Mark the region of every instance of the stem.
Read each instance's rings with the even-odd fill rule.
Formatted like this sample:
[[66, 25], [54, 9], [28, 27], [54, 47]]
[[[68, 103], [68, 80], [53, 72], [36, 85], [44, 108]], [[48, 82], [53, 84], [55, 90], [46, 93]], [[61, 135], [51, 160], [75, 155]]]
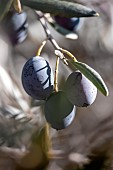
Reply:
[[55, 50], [56, 57], [57, 55], [64, 63], [64, 64], [68, 65], [67, 59], [68, 61], [68, 59], [64, 57], [63, 52], [62, 54], [61, 50]]
[[77, 59], [68, 51], [61, 48], [60, 47], [57, 43], [56, 41], [51, 34], [50, 30], [48, 28], [47, 24], [45, 20], [44, 14], [43, 13], [38, 11], [38, 13], [36, 10], [36, 13], [40, 22], [43, 27], [46, 34], [47, 38], [51, 43], [55, 49], [55, 51], [57, 51], [58, 53], [58, 51], [62, 53], [62, 55], [60, 54], [59, 56], [62, 61], [63, 59], [63, 62], [67, 65], [68, 65], [67, 62], [68, 59], [65, 58], [63, 54], [64, 53], [68, 55], [73, 61], [77, 61]]
[[43, 48], [44, 48], [45, 44], [46, 44], [47, 40], [44, 40], [38, 50], [36, 56], [40, 56], [41, 53]]
[[60, 50], [61, 52], [66, 54], [75, 62], [77, 62], [77, 60], [73, 54], [67, 50], [61, 48]]
[[55, 69], [55, 73], [54, 84], [54, 88], [55, 92], [58, 92], [58, 75], [59, 61], [59, 56], [57, 56], [56, 64]]
[[43, 13], [38, 11], [38, 13], [36, 10], [36, 13], [40, 22], [43, 27], [46, 34], [48, 40], [51, 42], [55, 49], [59, 50], [60, 48], [56, 41], [55, 40], [52, 36], [50, 30], [48, 28], [47, 24], [45, 20], [44, 14]]
[[15, 10], [19, 13], [23, 12], [22, 11], [22, 9], [21, 5], [20, 0], [14, 0], [14, 5], [13, 3]]

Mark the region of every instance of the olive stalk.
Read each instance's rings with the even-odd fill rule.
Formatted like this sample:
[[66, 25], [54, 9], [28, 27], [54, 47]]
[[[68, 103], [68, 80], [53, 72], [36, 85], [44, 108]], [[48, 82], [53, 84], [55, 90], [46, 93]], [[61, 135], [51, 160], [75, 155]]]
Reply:
[[38, 50], [36, 56], [40, 56], [41, 53], [43, 49], [46, 44], [47, 40], [44, 40], [41, 44], [41, 45]]
[[36, 11], [36, 14], [40, 22], [43, 27], [46, 34], [47, 38], [51, 43], [55, 49], [57, 53], [59, 51], [62, 53], [62, 57], [60, 57], [61, 55], [57, 55], [61, 58], [60, 59], [64, 61], [65, 65], [67, 60], [64, 56], [63, 53], [63, 52], [67, 54], [69, 57], [75, 61], [76, 60], [77, 61], [75, 57], [68, 51], [61, 48], [51, 34], [51, 33], [47, 25], [45, 16], [44, 15], [42, 12]]
[[18, 13], [21, 13], [22, 12], [22, 8], [21, 5], [20, 0], [14, 0], [13, 5], [15, 9]]
[[55, 92], [58, 92], [58, 75], [59, 61], [59, 56], [57, 56], [55, 70], [54, 83], [54, 88]]

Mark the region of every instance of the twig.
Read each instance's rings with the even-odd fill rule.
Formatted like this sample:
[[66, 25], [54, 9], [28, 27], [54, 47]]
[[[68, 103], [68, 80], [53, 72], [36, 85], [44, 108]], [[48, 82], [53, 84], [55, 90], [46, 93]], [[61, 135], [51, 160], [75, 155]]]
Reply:
[[41, 53], [43, 48], [44, 48], [45, 44], [46, 44], [47, 40], [44, 40], [38, 50], [36, 56], [40, 56]]
[[13, 3], [15, 10], [19, 13], [23, 12], [22, 11], [22, 9], [21, 5], [20, 0], [14, 0], [14, 5]]
[[66, 54], [75, 62], [77, 62], [77, 60], [73, 54], [67, 50], [61, 48], [60, 50], [61, 52]]
[[60, 50], [60, 47], [59, 46], [51, 34], [50, 30], [48, 28], [44, 15], [42, 12], [36, 11], [37, 16], [40, 22], [43, 27], [46, 34], [47, 38], [52, 44], [56, 50]]
[[78, 60], [67, 50], [62, 49], [58, 44], [51, 34], [50, 30], [48, 28], [45, 18], [44, 14], [42, 12], [36, 11], [37, 16], [40, 22], [43, 27], [46, 34], [47, 38], [51, 43], [55, 49], [55, 54], [59, 53], [58, 52], [58, 50], [61, 54], [59, 56], [62, 61], [63, 59], [63, 62], [67, 65], [68, 65], [67, 61], [69, 60], [62, 54], [64, 53], [68, 55], [74, 62]]
[[57, 56], [56, 64], [55, 69], [55, 73], [54, 84], [54, 88], [55, 92], [58, 92], [58, 75], [59, 61], [59, 56]]

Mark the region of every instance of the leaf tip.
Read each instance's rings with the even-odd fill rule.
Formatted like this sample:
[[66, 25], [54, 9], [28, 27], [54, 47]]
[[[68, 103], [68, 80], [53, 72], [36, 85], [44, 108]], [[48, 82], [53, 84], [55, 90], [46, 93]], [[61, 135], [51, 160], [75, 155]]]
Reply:
[[97, 17], [99, 16], [99, 13], [95, 12], [97, 11], [92, 10], [91, 13], [92, 16]]
[[106, 91], [105, 96], [109, 96], [109, 92], [107, 87], [106, 86]]
[[97, 12], [93, 15], [97, 17], [100, 16], [99, 13], [98, 14]]
[[107, 97], [109, 95], [109, 91], [106, 85], [104, 83], [104, 90], [100, 92], [104, 93], [102, 94]]

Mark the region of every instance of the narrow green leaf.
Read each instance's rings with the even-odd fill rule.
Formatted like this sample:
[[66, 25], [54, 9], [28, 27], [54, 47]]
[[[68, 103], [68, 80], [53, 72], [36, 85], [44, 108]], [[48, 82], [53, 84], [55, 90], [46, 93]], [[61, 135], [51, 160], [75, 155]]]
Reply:
[[0, 20], [1, 22], [3, 18], [9, 10], [12, 4], [12, 2], [15, 0], [0, 0]]
[[98, 13], [97, 13], [93, 10], [85, 6], [72, 2], [63, 1], [55, 0], [21, 0], [21, 2], [22, 4], [27, 6], [36, 10], [39, 10], [45, 13], [51, 13], [51, 14], [63, 16], [68, 17], [87, 17], [98, 16]]
[[101, 93], [105, 95], [106, 96], [110, 95], [109, 94], [108, 89], [105, 83], [102, 78], [99, 74], [100, 73], [98, 73], [92, 68], [86, 64], [81, 62], [78, 62], [70, 61], [71, 63], [72, 64], [80, 71], [94, 84], [97, 88], [97, 89], [101, 91]]

